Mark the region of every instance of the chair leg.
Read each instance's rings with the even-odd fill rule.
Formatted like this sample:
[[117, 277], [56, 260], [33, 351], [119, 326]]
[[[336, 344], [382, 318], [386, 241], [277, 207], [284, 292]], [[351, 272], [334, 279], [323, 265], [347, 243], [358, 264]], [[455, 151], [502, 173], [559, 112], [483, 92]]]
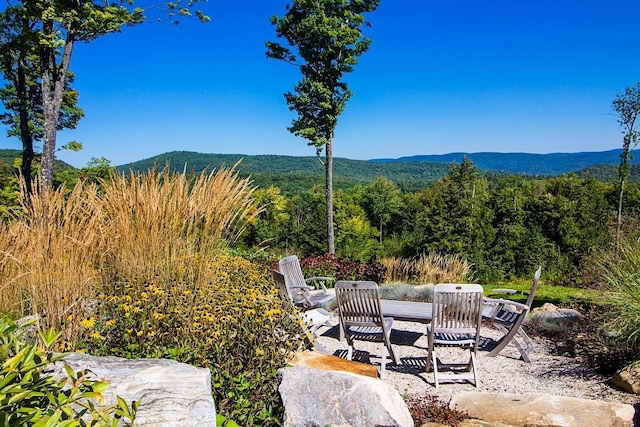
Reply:
[[380, 379], [383, 380], [385, 379], [386, 370], [387, 358], [390, 357], [389, 354], [388, 350], [385, 350], [382, 355], [381, 360], [381, 365], [379, 375], [380, 375]]
[[439, 387], [438, 374], [437, 357], [434, 348], [431, 352], [431, 361], [433, 365], [434, 378], [435, 386], [436, 390]]
[[478, 388], [479, 386], [478, 372], [476, 368], [477, 368], [476, 354], [472, 351], [471, 352], [470, 358], [471, 357], [470, 361], [472, 372], [473, 372], [474, 382], [475, 387]]
[[385, 345], [387, 349], [389, 355], [391, 359], [395, 365], [399, 365], [399, 362], [391, 345], [390, 339], [388, 336], [385, 340]]
[[353, 345], [351, 344], [348, 345], [347, 354], [347, 360], [352, 360], [353, 352]]
[[532, 351], [535, 351], [534, 345], [531, 339], [522, 328], [519, 328], [519, 334], [522, 338], [525, 344], [524, 346], [526, 349], [527, 354]]
[[434, 349], [432, 340], [429, 337], [428, 342], [428, 352], [425, 371], [428, 373], [431, 367], [431, 362], [432, 354]]
[[520, 354], [522, 359], [527, 363], [530, 363], [530, 359], [528, 355], [528, 348], [525, 343], [524, 347], [520, 342], [519, 342], [517, 338], [513, 337], [515, 338], [511, 341], [518, 350]]
[[488, 353], [487, 357], [494, 357], [498, 355], [509, 343], [513, 341], [517, 333], [517, 329], [511, 328], [498, 342], [496, 346], [492, 351]]

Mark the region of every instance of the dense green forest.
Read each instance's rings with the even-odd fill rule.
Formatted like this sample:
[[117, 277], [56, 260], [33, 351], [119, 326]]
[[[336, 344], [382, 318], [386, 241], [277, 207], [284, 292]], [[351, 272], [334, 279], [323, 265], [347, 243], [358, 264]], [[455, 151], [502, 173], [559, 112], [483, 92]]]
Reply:
[[[196, 173], [234, 164], [239, 161], [238, 171], [243, 176], [251, 176], [257, 186], [264, 187], [274, 185], [278, 187], [286, 194], [296, 194], [324, 181], [324, 168], [316, 156], [297, 157], [293, 156], [225, 154], [207, 154], [182, 151], [175, 151], [116, 167], [120, 171], [147, 171], [155, 166], [162, 167], [168, 164], [174, 170]], [[488, 167], [479, 169], [492, 183], [504, 176], [514, 175], [508, 170], [516, 168], [520, 174], [528, 177], [557, 175], [548, 171], [574, 171], [582, 176], [593, 176], [602, 181], [617, 181], [616, 165], [619, 160], [620, 149], [601, 153], [586, 153], [531, 155], [519, 153], [482, 153], [481, 159]], [[416, 191], [444, 176], [452, 163], [461, 163], [464, 155], [452, 155], [454, 157], [432, 156], [443, 160], [439, 162], [414, 160], [400, 161], [367, 161], [338, 158], [334, 159], [334, 186], [339, 189], [346, 189], [358, 184], [370, 184], [377, 176], [383, 176], [392, 181], [403, 191]], [[640, 166], [633, 165], [630, 182], [640, 182]], [[577, 170], [576, 166], [590, 165], [585, 170]], [[550, 173], [540, 173], [542, 162], [546, 165], [544, 170]], [[469, 154], [467, 158], [472, 159], [479, 154]], [[597, 162], [610, 162], [603, 164]]]
[[[120, 171], [145, 171], [155, 166], [162, 167], [168, 164], [174, 170], [198, 173], [204, 170], [210, 170], [224, 166], [231, 166], [241, 161], [237, 170], [243, 176], [251, 176], [257, 186], [277, 185], [286, 194], [298, 193], [324, 181], [325, 169], [316, 156], [305, 156], [301, 157], [270, 155], [206, 154], [182, 151], [176, 151], [116, 167]], [[386, 176], [406, 191], [414, 190], [443, 176], [448, 171], [448, 165], [444, 163], [408, 163], [388, 164], [365, 161], [336, 158], [334, 164], [335, 188], [348, 188], [356, 184], [366, 184], [371, 182], [378, 176]]]
[[[337, 255], [347, 258], [366, 261], [389, 256], [409, 257], [430, 252], [462, 256], [473, 264], [474, 278], [483, 282], [529, 277], [538, 265], [543, 265], [548, 281], [571, 285], [591, 285], [590, 268], [598, 251], [611, 247], [617, 200], [616, 167], [607, 165], [558, 176], [538, 177], [481, 170], [466, 157], [461, 163], [444, 164], [414, 164], [376, 163], [338, 159], [335, 173], [342, 178], [336, 186], [334, 210]], [[237, 244], [240, 250], [296, 253], [303, 256], [325, 253], [326, 217], [324, 211], [323, 169], [315, 157], [301, 158], [281, 156], [246, 156], [238, 169], [240, 174], [251, 174], [257, 189], [254, 195], [257, 205], [265, 209], [247, 227]], [[218, 164], [211, 164], [211, 155], [203, 155], [209, 163], [196, 163], [183, 151], [185, 157], [155, 158], [146, 163], [119, 169], [145, 171], [155, 164], [161, 167], [169, 160], [174, 169], [191, 173], [234, 164], [241, 156], [217, 156]], [[1, 213], [6, 218], [17, 211], [17, 182], [11, 157], [0, 157]], [[78, 179], [100, 182], [116, 169], [101, 158], [78, 170], [69, 167], [56, 173], [56, 184], [69, 186]], [[629, 237], [637, 237], [640, 200], [637, 165], [633, 178], [624, 194], [624, 232]]]

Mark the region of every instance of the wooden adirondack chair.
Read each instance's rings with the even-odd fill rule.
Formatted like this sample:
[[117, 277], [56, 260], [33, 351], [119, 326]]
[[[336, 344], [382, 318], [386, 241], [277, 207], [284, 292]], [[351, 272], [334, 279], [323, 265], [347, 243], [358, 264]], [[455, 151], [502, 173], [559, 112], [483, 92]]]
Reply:
[[[427, 372], [433, 364], [435, 385], [437, 389], [441, 380], [472, 380], [477, 388], [479, 384], [477, 366], [477, 351], [479, 339], [483, 301], [483, 288], [476, 284], [437, 284], [434, 289], [432, 309], [432, 323], [427, 325], [428, 345], [428, 357], [426, 365]], [[468, 349], [470, 353], [468, 363], [442, 363], [437, 356], [436, 350], [437, 346], [458, 346], [464, 349]], [[450, 372], [442, 372], [440, 368], [451, 368]], [[461, 373], [460, 368], [465, 368]]]
[[[329, 326], [329, 321], [333, 314], [322, 308], [316, 308], [304, 311], [300, 311], [295, 314], [300, 316], [304, 322], [306, 330], [312, 338], [312, 346], [318, 351], [328, 354], [327, 350], [317, 341], [318, 336], [317, 331], [321, 326], [325, 325]], [[279, 271], [272, 271], [275, 283], [277, 284], [280, 298], [285, 301], [289, 301], [295, 307], [294, 301], [293, 301], [286, 285], [284, 276]]]
[[[298, 306], [302, 306], [306, 308], [316, 308], [335, 297], [329, 293], [325, 284], [332, 280], [330, 277], [313, 277], [305, 279], [301, 269], [298, 257], [295, 254], [279, 260], [280, 273], [284, 276], [286, 286], [289, 297]], [[311, 292], [317, 289], [308, 283], [317, 283], [320, 288], [320, 292]]]
[[354, 341], [358, 340], [380, 342], [384, 343], [388, 354], [383, 354], [381, 359], [380, 378], [384, 380], [387, 355], [390, 356], [395, 364], [399, 363], [393, 351], [390, 341], [391, 330], [394, 318], [390, 317], [382, 317], [378, 286], [375, 282], [365, 281], [338, 281], [335, 286], [340, 325], [348, 344], [347, 359], [352, 360]]
[[527, 302], [523, 304], [505, 299], [499, 299], [485, 298], [483, 313], [483, 319], [503, 332], [504, 334], [495, 347], [488, 354], [489, 357], [496, 357], [508, 344], [512, 343], [519, 351], [522, 358], [525, 362], [530, 363], [529, 353], [535, 350], [533, 343], [523, 328], [522, 324], [530, 310], [535, 296], [542, 270], [540, 266], [535, 273], [531, 288], [529, 292], [523, 292], [510, 289], [494, 289], [491, 293], [516, 294], [521, 294], [528, 295]]

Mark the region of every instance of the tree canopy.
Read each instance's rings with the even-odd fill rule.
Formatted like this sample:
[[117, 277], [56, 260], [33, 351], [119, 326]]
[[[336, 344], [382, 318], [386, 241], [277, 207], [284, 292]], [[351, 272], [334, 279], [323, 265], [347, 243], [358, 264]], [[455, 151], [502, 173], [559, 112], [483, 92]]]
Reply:
[[[71, 91], [69, 85], [73, 78], [69, 68], [75, 42], [88, 42], [107, 34], [121, 31], [122, 27], [142, 24], [145, 20], [144, 9], [135, 6], [134, 1], [81, 1], [71, 2], [64, 0], [22, 0], [8, 5], [0, 14], [0, 28], [3, 48], [0, 57], [0, 70], [7, 84], [0, 96], [9, 114], [3, 117], [4, 122], [9, 124], [10, 129], [19, 129], [24, 151], [28, 151], [34, 140], [41, 138], [43, 143], [42, 152], [41, 180], [45, 189], [52, 185], [57, 132], [60, 128], [74, 127], [81, 116], [81, 111], [76, 109], [77, 93]], [[200, 0], [178, 0], [164, 3], [171, 19], [190, 14], [189, 9]], [[204, 22], [209, 18], [197, 10], [196, 15]]]
[[371, 40], [363, 36], [362, 27], [365, 23], [363, 13], [372, 12], [379, 6], [379, 0], [294, 0], [283, 17], [272, 16], [271, 23], [275, 26], [277, 37], [285, 39], [288, 46], [275, 42], [267, 42], [267, 57], [281, 60], [299, 67], [303, 78], [294, 87], [294, 91], [285, 94], [285, 99], [291, 111], [297, 112], [298, 116], [288, 129], [293, 134], [308, 140], [308, 144], [314, 146], [318, 157], [325, 148], [327, 237], [328, 253], [335, 253], [335, 247], [333, 226], [332, 153], [332, 143], [339, 115], [344, 111], [347, 102], [352, 94], [343, 78], [344, 74], [352, 72], [359, 56], [368, 50]]

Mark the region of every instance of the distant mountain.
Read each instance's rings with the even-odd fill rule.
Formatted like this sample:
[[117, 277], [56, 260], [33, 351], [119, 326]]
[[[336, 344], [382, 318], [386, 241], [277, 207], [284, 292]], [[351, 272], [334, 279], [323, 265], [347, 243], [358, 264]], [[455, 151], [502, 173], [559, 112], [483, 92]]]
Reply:
[[[556, 176], [564, 173], [575, 172], [584, 177], [590, 176], [602, 181], [616, 182], [618, 166], [621, 149], [602, 152], [563, 153], [545, 154], [509, 153], [454, 153], [443, 155], [429, 155], [405, 157], [394, 159], [354, 160], [334, 158], [334, 188], [348, 188], [358, 184], [368, 184], [381, 175], [392, 181], [405, 191], [415, 191], [437, 180], [447, 173], [452, 163], [462, 163], [464, 156], [469, 157], [482, 173], [491, 179], [504, 175], [521, 174], [532, 176]], [[251, 176], [253, 183], [261, 188], [276, 184], [284, 193], [294, 194], [308, 189], [315, 185], [324, 185], [324, 167], [315, 156], [246, 155], [238, 154], [211, 154], [183, 151], [175, 151], [115, 167], [122, 172], [134, 171], [141, 172], [155, 167], [162, 168], [168, 164], [172, 170], [200, 173], [205, 170], [214, 170], [224, 166], [231, 167], [239, 161], [238, 170], [241, 176]], [[21, 157], [20, 150], [0, 149], [0, 160], [11, 166], [15, 159]], [[640, 166], [635, 159], [632, 163], [630, 182], [640, 182]], [[71, 167], [67, 163], [56, 161], [56, 171]], [[634, 150], [637, 159], [640, 150]]]
[[[461, 163], [464, 157], [468, 157], [478, 168], [487, 170], [502, 171], [533, 175], [549, 175], [553, 176], [584, 169], [598, 165], [618, 165], [620, 160], [621, 149], [599, 152], [557, 153], [544, 154], [514, 153], [481, 152], [477, 153], [454, 153], [439, 155], [419, 155], [394, 159], [373, 159], [372, 162], [387, 163], [404, 162], [418, 162]], [[633, 150], [636, 154], [640, 150]]]
[[[302, 186], [308, 189], [315, 183], [323, 185], [325, 170], [317, 157], [313, 156], [250, 155], [232, 154], [207, 154], [184, 151], [175, 151], [116, 167], [120, 171], [126, 172], [131, 169], [138, 172], [147, 170], [155, 166], [161, 168], [168, 164], [172, 170], [198, 173], [204, 170], [213, 170], [223, 166], [230, 167], [240, 160], [238, 171], [242, 176], [250, 175], [258, 186], [277, 185], [285, 191]], [[403, 163], [378, 163], [369, 161], [334, 158], [334, 183], [338, 189], [358, 184], [368, 184], [378, 176], [384, 176], [395, 182], [402, 188], [409, 191], [421, 187], [427, 182], [432, 182], [445, 175], [449, 169], [449, 165], [444, 163], [425, 162]]]
[[[0, 161], [4, 162], [6, 165], [13, 166], [15, 161], [18, 159], [22, 160], [22, 151], [15, 149], [0, 149]], [[57, 173], [69, 168], [73, 169], [73, 166], [63, 161], [59, 160], [55, 160], [54, 165], [54, 173]]]

